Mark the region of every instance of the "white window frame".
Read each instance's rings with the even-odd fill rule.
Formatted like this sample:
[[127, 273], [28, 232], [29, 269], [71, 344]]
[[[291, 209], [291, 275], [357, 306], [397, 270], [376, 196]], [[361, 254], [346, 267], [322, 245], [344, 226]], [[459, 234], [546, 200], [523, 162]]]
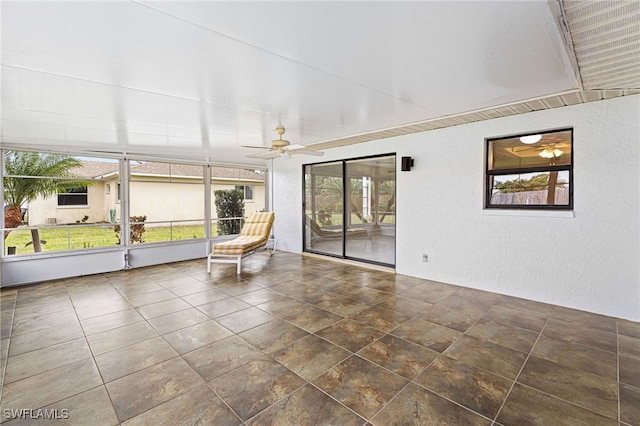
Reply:
[[[89, 194], [88, 187], [83, 188], [79, 188], [84, 190], [84, 192], [70, 193], [72, 192], [59, 192], [56, 197], [57, 208], [68, 208], [89, 207]], [[78, 196], [82, 195], [86, 197], [86, 204], [60, 204], [60, 196], [65, 196], [69, 197]], [[74, 198], [69, 198], [72, 199]]]
[[[253, 201], [254, 199], [254, 189], [255, 189], [253, 185], [236, 185], [235, 188], [237, 190], [242, 190], [243, 194], [243, 199], [246, 201]], [[247, 193], [246, 188], [248, 187], [250, 188], [251, 196], [250, 198], [247, 198]]]

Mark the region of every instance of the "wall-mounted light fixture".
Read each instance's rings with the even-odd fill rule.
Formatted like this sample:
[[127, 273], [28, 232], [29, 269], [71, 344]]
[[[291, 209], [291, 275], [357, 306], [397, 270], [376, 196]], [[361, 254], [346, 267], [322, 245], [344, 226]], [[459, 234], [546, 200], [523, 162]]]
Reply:
[[410, 157], [401, 157], [401, 171], [409, 171], [412, 169], [410, 168], [414, 166], [414, 160]]

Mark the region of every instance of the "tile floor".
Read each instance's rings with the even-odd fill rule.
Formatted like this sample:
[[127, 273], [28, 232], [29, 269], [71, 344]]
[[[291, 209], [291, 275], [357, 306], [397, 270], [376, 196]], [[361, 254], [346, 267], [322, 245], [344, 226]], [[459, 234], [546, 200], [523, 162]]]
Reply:
[[42, 416], [60, 417], [45, 424], [102, 425], [271, 425], [432, 425], [561, 425], [640, 425], [640, 323], [319, 259], [281, 252], [272, 257], [262, 253], [249, 258], [240, 277], [235, 276], [235, 265], [215, 265], [209, 277], [204, 259], [1, 290], [2, 424], [44, 424]]

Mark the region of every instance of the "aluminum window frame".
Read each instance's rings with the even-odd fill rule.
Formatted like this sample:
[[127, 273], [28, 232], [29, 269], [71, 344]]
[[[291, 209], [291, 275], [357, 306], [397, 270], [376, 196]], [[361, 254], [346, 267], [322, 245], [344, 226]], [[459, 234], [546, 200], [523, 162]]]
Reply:
[[[572, 211], [574, 208], [574, 154], [575, 150], [574, 137], [574, 127], [563, 127], [555, 129], [530, 132], [505, 136], [485, 138], [484, 169], [484, 199], [483, 208], [493, 210], [559, 210]], [[570, 159], [568, 164], [539, 166], [527, 166], [499, 169], [495, 169], [491, 168], [491, 143], [497, 141], [535, 135], [546, 135], [561, 132], [570, 132]], [[564, 171], [568, 172], [568, 204], [497, 204], [491, 202], [493, 192], [494, 178], [498, 176], [520, 175], [532, 173], [559, 172]]]

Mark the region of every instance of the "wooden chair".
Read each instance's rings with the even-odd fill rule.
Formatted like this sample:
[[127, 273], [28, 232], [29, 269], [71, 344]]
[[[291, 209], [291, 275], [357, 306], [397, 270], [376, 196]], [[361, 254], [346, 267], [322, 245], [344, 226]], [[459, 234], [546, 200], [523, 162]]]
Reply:
[[269, 248], [272, 256], [275, 251], [276, 239], [269, 239], [274, 219], [274, 212], [255, 212], [248, 217], [243, 227], [239, 236], [232, 240], [224, 242], [213, 244], [211, 252], [208, 256], [207, 265], [207, 272], [211, 273], [211, 263], [237, 263], [237, 274], [241, 274], [241, 267], [242, 259], [254, 253]]

